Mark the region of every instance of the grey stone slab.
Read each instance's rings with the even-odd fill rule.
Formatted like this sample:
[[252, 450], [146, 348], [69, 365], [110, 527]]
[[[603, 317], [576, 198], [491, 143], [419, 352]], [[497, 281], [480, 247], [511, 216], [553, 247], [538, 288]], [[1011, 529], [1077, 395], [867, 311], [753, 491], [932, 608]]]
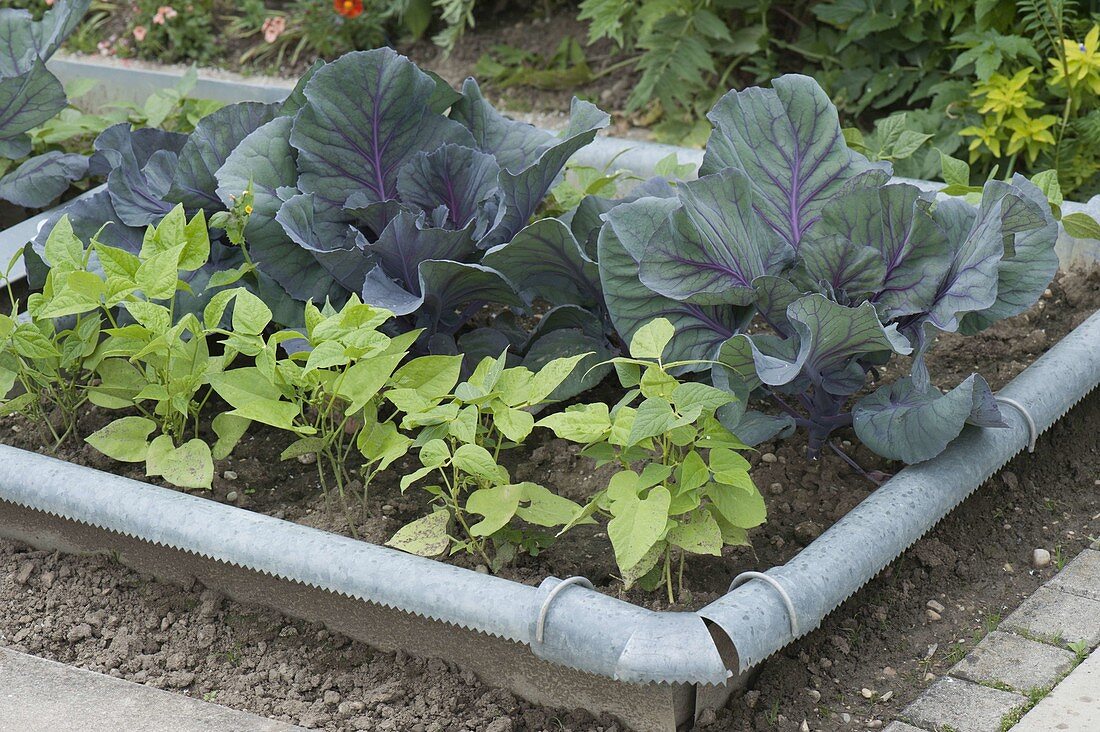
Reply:
[[1020, 692], [1051, 686], [1072, 667], [1075, 661], [1075, 655], [1066, 650], [1008, 633], [993, 631], [985, 638], [962, 660], [949, 671], [952, 675], [979, 683], [994, 684], [1005, 684]]
[[916, 725], [932, 729], [949, 727], [957, 732], [1000, 732], [1003, 717], [1026, 702], [1026, 698], [1018, 694], [982, 686], [969, 681], [945, 677], [939, 680], [899, 715]]
[[903, 722], [895, 721], [888, 725], [882, 732], [927, 732], [927, 731]]
[[1094, 551], [1090, 549], [1084, 551], [1069, 563], [1053, 578], [1045, 585], [1051, 588], [1083, 596], [1100, 602], [1100, 551]]
[[1043, 586], [1021, 604], [1019, 608], [1001, 623], [1001, 629], [1015, 631], [1044, 639], [1060, 638], [1069, 644], [1085, 639], [1091, 649], [1100, 644], [1100, 602], [1077, 595], [1064, 592]]
[[0, 732], [58, 732], [64, 730], [77, 730], [84, 732], [302, 732], [300, 728], [146, 686], [0, 648]]
[[1049, 694], [1024, 716], [1018, 725], [1012, 728], [1012, 732], [1095, 732], [1100, 729], [1100, 653], [1094, 652]]

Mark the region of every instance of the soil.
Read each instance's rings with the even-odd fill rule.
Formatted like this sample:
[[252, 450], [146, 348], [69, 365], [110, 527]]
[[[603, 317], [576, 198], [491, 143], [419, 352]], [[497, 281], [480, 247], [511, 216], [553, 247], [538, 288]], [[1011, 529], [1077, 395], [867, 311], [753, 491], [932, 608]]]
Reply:
[[[0, 543], [0, 643], [111, 673], [164, 686], [278, 718], [330, 729], [511, 729], [612, 729], [609, 721], [536, 709], [443, 664], [380, 653], [261, 611], [217, 602], [198, 588], [180, 594], [98, 557], [66, 558]], [[699, 727], [711, 730], [797, 729], [802, 720], [820, 730], [864, 728], [889, 720], [1055, 570], [1028, 570], [1032, 549], [1046, 547], [1059, 563], [1083, 549], [1100, 528], [1100, 397], [1095, 392], [1041, 439], [1035, 455], [1021, 455], [812, 634], [766, 663], [753, 691]], [[769, 504], [768, 523], [752, 535], [754, 549], [730, 548], [724, 557], [690, 561], [681, 607], [698, 607], [714, 598], [737, 572], [782, 564], [875, 489], [830, 452], [813, 462], [803, 460], [798, 440], [763, 445], [749, 458]], [[978, 369], [996, 390], [1100, 306], [1100, 271], [1061, 273], [1035, 308], [972, 337], [943, 336], [928, 360], [940, 386], [951, 386]], [[342, 518], [325, 508], [309, 466], [275, 461], [283, 440], [272, 433], [257, 433], [221, 465], [210, 498], [224, 501], [232, 491], [236, 504], [337, 532], [347, 530]], [[668, 607], [659, 598], [636, 589], [624, 594], [614, 578], [606, 536], [597, 529], [572, 533], [538, 558], [523, 557], [501, 574], [520, 581], [537, 582], [547, 575], [585, 574], [602, 590], [654, 608]], [[542, 480], [548, 487], [581, 500], [607, 480], [566, 443], [550, 438], [513, 462], [517, 479]], [[362, 538], [380, 542], [424, 510], [416, 490], [402, 496], [393, 485], [378, 485], [369, 499], [369, 518], [358, 527]], [[42, 451], [41, 434], [17, 417], [0, 422], [0, 441]], [[74, 443], [63, 446], [61, 457], [140, 478], [141, 473]], [[866, 469], [897, 470], [859, 447], [841, 443]], [[925, 613], [925, 602], [934, 599], [947, 608], [935, 623]], [[94, 428], [108, 418], [93, 411], [84, 416], [80, 429]], [[335, 691], [357, 707], [326, 704], [326, 691]], [[121, 629], [136, 640], [114, 645]]]

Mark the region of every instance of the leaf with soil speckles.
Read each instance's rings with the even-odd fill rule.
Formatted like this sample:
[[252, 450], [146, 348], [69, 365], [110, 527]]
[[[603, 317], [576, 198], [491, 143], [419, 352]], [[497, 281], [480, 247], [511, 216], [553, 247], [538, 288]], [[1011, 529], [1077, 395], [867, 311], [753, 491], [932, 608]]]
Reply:
[[146, 462], [146, 474], [150, 476], [159, 475], [173, 485], [183, 488], [210, 488], [214, 469], [210, 447], [200, 439], [193, 439], [176, 448], [170, 436], [159, 435], [149, 446]]
[[447, 531], [450, 521], [450, 514], [444, 510], [439, 510], [403, 526], [385, 545], [420, 556], [433, 557], [443, 553], [448, 547], [450, 543], [450, 538]]
[[123, 462], [145, 462], [149, 447], [148, 437], [156, 430], [156, 424], [151, 420], [142, 417], [130, 416], [116, 420], [86, 438], [86, 442], [104, 455]]

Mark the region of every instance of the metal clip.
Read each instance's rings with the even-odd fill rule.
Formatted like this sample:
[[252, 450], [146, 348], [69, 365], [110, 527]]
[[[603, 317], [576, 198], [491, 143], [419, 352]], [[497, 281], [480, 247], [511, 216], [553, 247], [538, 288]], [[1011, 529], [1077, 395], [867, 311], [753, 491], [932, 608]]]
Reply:
[[536, 643], [542, 645], [544, 638], [546, 621], [551, 604], [559, 593], [570, 586], [575, 585], [580, 585], [594, 591], [594, 587], [590, 580], [581, 576], [573, 576], [563, 580], [551, 590], [541, 606], [537, 621], [535, 639]]
[[998, 403], [1004, 404], [1013, 408], [1024, 417], [1029, 433], [1029, 440], [1027, 449], [1029, 453], [1034, 453], [1039, 432], [1036, 423], [1025, 406], [1016, 400], [1007, 397], [995, 396], [994, 400]]
[[792, 633], [792, 637], [796, 638], [800, 636], [796, 612], [792, 601], [783, 586], [773, 577], [764, 573], [755, 571], [747, 571], [736, 576], [731, 583], [728, 591], [732, 591], [737, 587], [753, 579], [762, 580], [771, 585], [779, 593], [788, 613]]

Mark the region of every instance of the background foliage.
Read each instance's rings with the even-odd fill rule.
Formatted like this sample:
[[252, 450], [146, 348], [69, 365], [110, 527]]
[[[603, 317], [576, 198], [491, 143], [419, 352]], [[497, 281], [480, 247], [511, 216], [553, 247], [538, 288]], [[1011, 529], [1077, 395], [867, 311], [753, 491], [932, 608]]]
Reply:
[[[1062, 189], [1080, 200], [1100, 191], [1100, 50], [1100, 8], [1095, 0], [865, 0], [582, 0], [578, 3], [510, 3], [506, 9], [475, 0], [340, 0], [189, 0], [172, 5], [166, 0], [98, 0], [83, 31], [70, 44], [86, 51], [174, 62], [261, 64], [299, 69], [317, 57], [330, 59], [350, 50], [429, 39], [449, 54], [466, 30], [478, 23], [506, 22], [549, 11], [553, 4], [587, 24], [587, 38], [566, 36], [555, 53], [543, 56], [526, 49], [497, 45], [478, 63], [478, 76], [501, 87], [577, 88], [613, 73], [633, 76], [623, 111], [635, 124], [652, 125], [660, 138], [702, 145], [709, 129], [704, 117], [722, 91], [761, 83], [787, 72], [811, 74], [835, 101], [844, 124], [869, 136], [889, 117], [896, 147], [883, 150], [902, 175], [927, 178], [940, 175], [938, 151], [971, 160], [976, 183], [989, 175], [1057, 169]], [[40, 0], [15, 0], [14, 5], [38, 8]], [[896, 146], [900, 132], [918, 144]]]

